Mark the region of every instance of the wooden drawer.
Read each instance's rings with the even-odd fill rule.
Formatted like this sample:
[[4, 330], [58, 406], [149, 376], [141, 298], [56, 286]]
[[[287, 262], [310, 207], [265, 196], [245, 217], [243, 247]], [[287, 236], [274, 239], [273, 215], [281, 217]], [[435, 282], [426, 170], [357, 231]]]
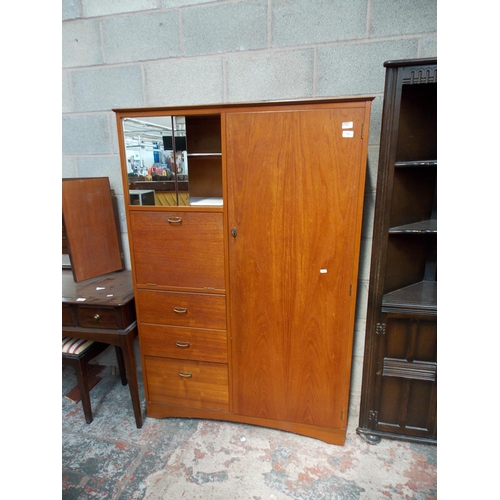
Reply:
[[229, 411], [228, 369], [226, 364], [211, 363], [144, 356], [149, 401], [153, 403], [162, 403], [199, 409], [209, 409], [221, 411]]
[[69, 306], [63, 304], [62, 307], [62, 326], [76, 326], [76, 322], [74, 318], [73, 317], [71, 309]]
[[141, 351], [146, 355], [183, 359], [222, 363], [227, 363], [228, 359], [227, 352], [227, 338], [226, 331], [220, 330], [216, 330], [194, 329], [182, 327], [176, 327], [148, 324], [140, 324], [140, 331]]
[[136, 298], [136, 302], [141, 323], [152, 323], [168, 325], [226, 330], [226, 316], [225, 295], [190, 293], [185, 293], [162, 291], [138, 290]]
[[223, 232], [223, 217], [221, 213], [181, 212], [163, 212], [131, 211], [130, 216], [130, 223], [136, 282], [140, 286], [152, 285], [185, 288], [225, 290], [225, 285]]
[[78, 322], [79, 326], [87, 328], [105, 328], [116, 329], [121, 327], [119, 319], [114, 308], [92, 307], [83, 307], [81, 306], [77, 308]]

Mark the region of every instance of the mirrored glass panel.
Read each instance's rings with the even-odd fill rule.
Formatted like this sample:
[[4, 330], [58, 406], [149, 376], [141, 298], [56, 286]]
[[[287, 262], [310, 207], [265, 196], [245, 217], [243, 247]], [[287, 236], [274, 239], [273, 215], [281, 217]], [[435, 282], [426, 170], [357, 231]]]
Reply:
[[222, 206], [222, 165], [220, 115], [197, 115], [195, 116], [163, 116], [127, 117], [122, 119], [125, 149], [124, 153], [126, 161], [130, 201], [130, 205], [183, 206]]

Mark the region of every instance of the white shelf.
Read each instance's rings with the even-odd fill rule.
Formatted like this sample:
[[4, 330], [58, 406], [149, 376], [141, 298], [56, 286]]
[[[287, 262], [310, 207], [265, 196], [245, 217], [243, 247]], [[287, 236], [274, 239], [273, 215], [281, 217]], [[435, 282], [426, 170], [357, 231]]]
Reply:
[[223, 201], [222, 197], [206, 197], [208, 198], [200, 197], [190, 197], [190, 205], [193, 206], [223, 206]]

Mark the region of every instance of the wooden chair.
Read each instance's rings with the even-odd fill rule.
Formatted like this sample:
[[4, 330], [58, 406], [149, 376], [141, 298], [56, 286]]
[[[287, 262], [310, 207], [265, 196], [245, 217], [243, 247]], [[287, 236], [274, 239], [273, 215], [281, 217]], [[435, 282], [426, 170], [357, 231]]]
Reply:
[[[93, 420], [87, 375], [87, 363], [94, 358], [108, 347], [108, 344], [88, 340], [73, 338], [62, 338], [62, 363], [73, 367], [76, 375], [86, 422], [90, 424]], [[117, 356], [122, 385], [126, 385], [127, 383], [122, 352], [120, 348], [115, 346], [115, 351]]]

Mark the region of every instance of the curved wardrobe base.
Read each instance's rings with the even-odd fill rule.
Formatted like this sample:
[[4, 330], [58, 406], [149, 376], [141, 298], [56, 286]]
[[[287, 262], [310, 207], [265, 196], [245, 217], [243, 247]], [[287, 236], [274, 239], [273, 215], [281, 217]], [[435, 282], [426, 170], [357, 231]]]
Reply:
[[158, 403], [148, 403], [146, 405], [147, 416], [151, 418], [191, 418], [217, 420], [248, 424], [280, 430], [297, 434], [320, 440], [329, 444], [344, 446], [345, 441], [346, 429], [322, 427], [285, 421], [281, 421], [235, 414], [227, 412], [215, 411], [182, 407]]

